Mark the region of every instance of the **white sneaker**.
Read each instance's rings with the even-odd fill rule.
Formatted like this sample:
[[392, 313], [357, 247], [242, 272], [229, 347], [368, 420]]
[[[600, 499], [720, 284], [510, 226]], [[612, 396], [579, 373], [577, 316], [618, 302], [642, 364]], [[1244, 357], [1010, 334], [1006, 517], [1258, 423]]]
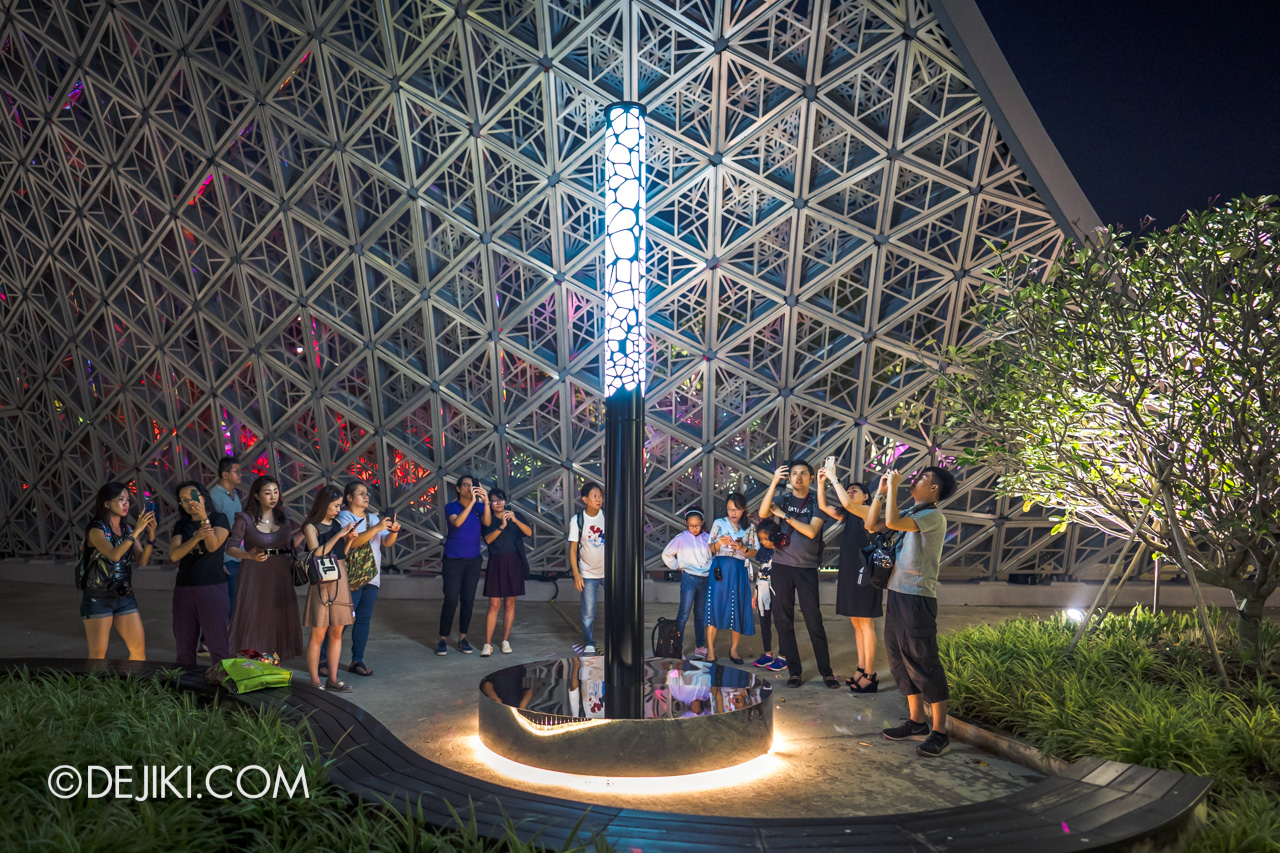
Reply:
[[486, 657], [490, 656], [493, 652], [493, 648], [491, 644], [486, 643], [483, 646], [480, 653], [480, 657]]
[[594, 644], [589, 643], [584, 646], [582, 654], [585, 656], [591, 656], [596, 654], [596, 649]]
[[501, 644], [501, 652], [505, 654], [509, 654], [513, 651], [511, 646], [509, 642], [504, 640]]

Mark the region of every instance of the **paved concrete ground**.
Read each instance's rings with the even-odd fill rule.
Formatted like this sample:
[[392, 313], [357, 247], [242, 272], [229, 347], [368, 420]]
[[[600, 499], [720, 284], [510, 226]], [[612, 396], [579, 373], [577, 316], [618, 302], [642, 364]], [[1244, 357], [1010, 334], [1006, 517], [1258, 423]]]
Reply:
[[[775, 680], [775, 728], [779, 742], [763, 776], [726, 787], [681, 793], [633, 794], [603, 780], [575, 788], [550, 787], [507, 776], [478, 757], [475, 707], [480, 679], [488, 672], [518, 662], [565, 656], [578, 636], [548, 602], [521, 602], [512, 641], [516, 653], [484, 659], [452, 649], [445, 658], [433, 655], [440, 604], [431, 600], [379, 600], [366, 661], [376, 671], [373, 677], [344, 676], [357, 689], [346, 697], [370, 711], [410, 746], [431, 759], [480, 778], [600, 804], [734, 816], [757, 815], [822, 816], [882, 814], [946, 807], [994, 798], [1037, 781], [1038, 773], [956, 742], [951, 753], [933, 761], [915, 756], [913, 743], [892, 743], [881, 738], [880, 728], [898, 723], [906, 711], [880, 655], [881, 694], [857, 696], [824, 688], [810, 657], [805, 660], [805, 686], [795, 690], [785, 688], [785, 672], [771, 675]], [[0, 656], [83, 656], [86, 644], [78, 615], [78, 594], [66, 585], [15, 582], [6, 588], [6, 617], [0, 624]], [[138, 595], [147, 635], [149, 660], [174, 659], [168, 592], [140, 589]], [[836, 673], [843, 679], [857, 664], [849, 621], [824, 608]], [[944, 631], [975, 623], [999, 621], [1019, 613], [1047, 613], [1047, 609], [941, 607], [940, 624]], [[748, 662], [761, 651], [759, 636], [746, 639], [741, 650]], [[478, 607], [471, 638], [478, 648], [483, 639], [483, 613]], [[109, 656], [126, 656], [124, 644], [113, 636]], [[659, 605], [649, 605], [650, 618], [667, 614]], [[801, 631], [801, 649], [807, 653], [807, 639]], [[573, 617], [577, 605], [561, 606]], [[304, 669], [301, 657], [289, 664]], [[727, 637], [720, 652], [727, 658]]]

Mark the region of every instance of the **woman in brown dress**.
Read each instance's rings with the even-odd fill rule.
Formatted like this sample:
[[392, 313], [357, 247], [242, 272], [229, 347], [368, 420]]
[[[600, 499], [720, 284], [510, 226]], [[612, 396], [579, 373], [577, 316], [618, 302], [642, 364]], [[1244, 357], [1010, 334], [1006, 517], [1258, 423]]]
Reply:
[[[323, 683], [319, 674], [320, 647], [328, 640], [327, 659], [335, 664], [339, 660], [344, 626], [354, 623], [354, 612], [345, 559], [348, 546], [357, 536], [355, 521], [341, 526], [336, 520], [343, 506], [343, 490], [329, 484], [321, 489], [302, 528], [307, 548], [314, 556], [333, 556], [337, 561], [339, 572], [338, 580], [311, 585], [304, 609], [304, 625], [311, 630], [306, 655], [312, 686], [340, 693], [352, 693], [352, 688], [332, 675]], [[335, 665], [330, 672], [337, 673]]]
[[247, 649], [277, 653], [282, 662], [303, 653], [302, 634], [296, 594], [293, 587], [290, 563], [297, 525], [289, 519], [280, 505], [281, 494], [278, 482], [270, 476], [261, 476], [254, 481], [246, 502], [246, 511], [237, 514], [227, 543], [227, 555], [241, 560], [236, 602], [229, 633], [232, 653]]

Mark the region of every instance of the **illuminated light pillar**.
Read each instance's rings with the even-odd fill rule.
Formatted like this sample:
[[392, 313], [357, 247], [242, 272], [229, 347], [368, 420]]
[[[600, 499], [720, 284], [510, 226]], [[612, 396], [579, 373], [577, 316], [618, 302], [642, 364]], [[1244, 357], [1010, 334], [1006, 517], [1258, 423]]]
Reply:
[[606, 492], [605, 518], [606, 716], [617, 719], [642, 719], [645, 654], [643, 587], [644, 568], [643, 503], [644, 463], [643, 428], [646, 378], [645, 275], [645, 108], [638, 103], [620, 102], [606, 108], [605, 209], [605, 353], [606, 435], [605, 458]]

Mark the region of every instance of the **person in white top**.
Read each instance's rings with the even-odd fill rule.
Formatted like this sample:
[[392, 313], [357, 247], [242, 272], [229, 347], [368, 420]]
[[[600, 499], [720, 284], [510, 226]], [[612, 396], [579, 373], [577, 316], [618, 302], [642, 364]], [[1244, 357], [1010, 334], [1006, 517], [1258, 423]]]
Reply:
[[596, 483], [588, 482], [582, 488], [580, 493], [584, 508], [571, 518], [568, 536], [569, 548], [569, 561], [575, 587], [581, 594], [581, 617], [584, 641], [583, 654], [589, 655], [597, 654], [593, 636], [593, 628], [598, 594], [604, 580], [604, 552], [605, 518], [603, 512], [603, 487]]
[[[351, 591], [355, 620], [352, 627], [352, 661], [347, 671], [360, 676], [370, 676], [374, 673], [363, 661], [370, 630], [372, 614], [380, 589], [380, 573], [383, 549], [394, 545], [401, 527], [395, 516], [380, 518], [370, 507], [370, 493], [365, 483], [357, 481], [348, 484], [344, 491], [344, 508], [337, 518], [339, 525], [355, 524], [357, 535], [351, 544], [350, 551], [368, 545], [372, 552], [376, 569], [372, 578]], [[328, 665], [326, 650], [322, 647], [320, 674], [326, 677]]]
[[681, 648], [683, 653], [684, 631], [691, 608], [695, 614], [695, 656], [707, 657], [708, 651], [706, 641], [708, 577], [711, 569], [712, 557], [708, 532], [703, 529], [704, 518], [701, 510], [695, 507], [685, 511], [687, 530], [674, 537], [664, 550], [662, 557], [668, 569], [681, 571], [681, 587], [679, 611], [676, 619], [681, 629]]

